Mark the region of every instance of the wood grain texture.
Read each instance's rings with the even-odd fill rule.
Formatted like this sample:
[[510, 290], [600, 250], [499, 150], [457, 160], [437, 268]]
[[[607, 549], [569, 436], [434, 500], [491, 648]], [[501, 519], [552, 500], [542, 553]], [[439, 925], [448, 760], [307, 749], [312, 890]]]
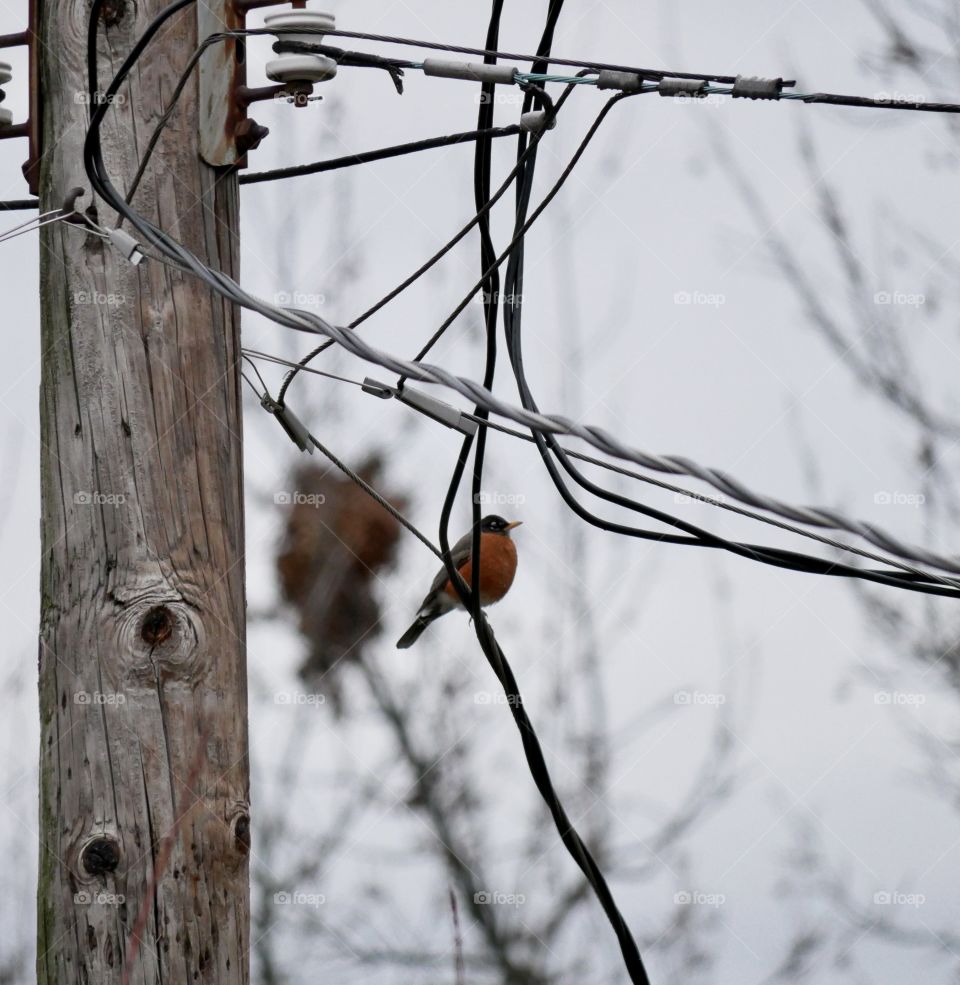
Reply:
[[[144, 932], [128, 980], [134, 983], [245, 985], [248, 980], [249, 910], [249, 791], [245, 654], [241, 411], [238, 375], [239, 314], [198, 282], [151, 261], [134, 268], [101, 241], [60, 223], [47, 228], [41, 240], [42, 378], [42, 590], [39, 663], [41, 717], [38, 981], [44, 985], [121, 985], [137, 914], [145, 910]], [[197, 153], [197, 96], [195, 84], [186, 90], [134, 203], [215, 267], [238, 274], [237, 179], [203, 165]], [[40, 189], [42, 208], [56, 208], [71, 185], [89, 186], [82, 167], [87, 3], [43, 0], [40, 17], [45, 148]], [[190, 6], [165, 26], [109, 114], [104, 132], [104, 159], [118, 189], [127, 186], [142, 150], [196, 41], [196, 11]], [[162, 0], [121, 3], [119, 21], [100, 29], [101, 86], [163, 4]], [[176, 830], [168, 860], [151, 892], [155, 863], [171, 830]], [[113, 225], [116, 217], [101, 206], [97, 221]]]

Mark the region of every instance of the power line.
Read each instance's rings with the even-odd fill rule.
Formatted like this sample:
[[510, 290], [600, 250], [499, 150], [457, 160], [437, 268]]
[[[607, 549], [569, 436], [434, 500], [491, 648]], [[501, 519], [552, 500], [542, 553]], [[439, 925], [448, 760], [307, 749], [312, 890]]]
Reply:
[[[350, 323], [348, 327], [353, 330], [394, 299], [428, 271], [448, 253], [476, 226], [481, 223], [510, 187], [521, 169], [527, 154], [531, 154], [549, 130], [545, 129], [534, 133], [527, 151], [503, 180], [496, 192], [489, 196], [471, 219], [449, 240], [408, 277]], [[277, 400], [282, 404], [290, 385], [298, 372], [334, 342], [328, 340], [311, 351], [300, 362], [283, 380]], [[573, 91], [572, 85], [558, 99], [554, 107], [554, 120]]]
[[[960, 104], [948, 103], [931, 103], [820, 92], [803, 94], [783, 94], [778, 97], [763, 97], [777, 99], [793, 99], [812, 104], [829, 104], [855, 107], [955, 113], [960, 112]], [[549, 64], [633, 74], [648, 80], [676, 79], [736, 84], [743, 76], [642, 68], [602, 62], [550, 56], [542, 60]], [[535, 60], [537, 56], [476, 48], [460, 45], [360, 32], [331, 30], [321, 32], [327, 35], [478, 56], [494, 56], [500, 59], [523, 61]], [[780, 80], [784, 86], [793, 86], [796, 82]], [[716, 90], [721, 94], [732, 94], [732, 90]]]
[[328, 160], [258, 172], [244, 173], [239, 176], [239, 184], [244, 185], [321, 173], [382, 160], [417, 152], [471, 142], [478, 140], [511, 136], [520, 132], [520, 126], [516, 124], [504, 127], [492, 127], [484, 131], [475, 130], [435, 137], [350, 155]]
[[[490, 273], [498, 269], [507, 260], [529, 230], [560, 190], [570, 175], [605, 118], [615, 104], [632, 94], [622, 93], [609, 98], [597, 115], [572, 157], [557, 180], [545, 196], [537, 208], [515, 235], [513, 239], [501, 253], [491, 261], [491, 265], [459, 304], [435, 331], [413, 359], [413, 363], [420, 363], [455, 320], [464, 310], [478, 291], [482, 291], [484, 282]], [[400, 386], [407, 375], [400, 373]]]
[[[802, 573], [861, 579], [911, 591], [950, 597], [960, 597], [960, 584], [955, 580], [938, 575], [830, 538], [816, 532], [656, 478], [566, 447], [558, 449], [567, 457], [662, 489], [817, 542], [836, 550], [858, 556], [899, 570], [864, 569], [785, 549], [728, 540], [697, 527], [695, 536], [681, 536], [652, 531], [642, 531], [643, 538], [662, 543], [725, 549], [749, 559]], [[244, 356], [290, 367], [299, 367], [302, 371], [349, 384], [368, 390], [371, 382], [347, 378], [312, 367], [304, 366], [279, 356], [250, 349], [243, 349]], [[478, 425], [529, 443], [536, 443], [536, 436], [462, 410], [461, 416]], [[390, 387], [386, 387], [382, 396], [389, 396]]]
[[[675, 96], [738, 95], [737, 86], [745, 81], [777, 82], [779, 87], [755, 98], [773, 101], [784, 99], [808, 103], [933, 112], [959, 113], [960, 105], [819, 92], [801, 93], [782, 92], [782, 87], [795, 85], [794, 81], [774, 80], [752, 80], [737, 76], [646, 69], [601, 62], [554, 58], [547, 58], [542, 63], [579, 67], [590, 72], [612, 72], [649, 80], [681, 79], [701, 83], [701, 89], [668, 93]], [[156, 144], [172, 113], [187, 81], [202, 54], [210, 45], [230, 39], [260, 36], [280, 37], [274, 50], [313, 52], [323, 54], [338, 53], [341, 63], [364, 67], [384, 68], [386, 64], [421, 69], [424, 64], [383, 59], [366, 53], [347, 52], [319, 43], [313, 44], [299, 40], [283, 40], [284, 30], [280, 28], [260, 28], [222, 32], [210, 35], [198, 46], [180, 79], [165, 111], [153, 132], [127, 195], [127, 202], [131, 201]], [[320, 172], [400, 155], [473, 139], [464, 133], [367, 152], [353, 160], [348, 157], [293, 168], [241, 175], [239, 183], [248, 184]], [[302, 27], [295, 30], [296, 35], [339, 36], [453, 52], [518, 60], [537, 60], [533, 56], [380, 35]], [[516, 82], [543, 81], [595, 85], [599, 81], [585, 76], [569, 77], [541, 73], [517, 73]], [[31, 200], [11, 203], [14, 207], [32, 208]], [[707, 85], [710, 81], [733, 84], [731, 88]], [[657, 91], [655, 87], [641, 91]], [[345, 61], [348, 55], [355, 60]]]

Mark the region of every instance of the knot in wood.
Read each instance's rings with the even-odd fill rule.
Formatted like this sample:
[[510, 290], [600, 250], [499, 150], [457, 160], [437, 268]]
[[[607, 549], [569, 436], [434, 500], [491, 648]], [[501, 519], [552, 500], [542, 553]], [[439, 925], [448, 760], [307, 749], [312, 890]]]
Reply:
[[86, 844], [80, 853], [80, 862], [83, 869], [89, 876], [99, 876], [116, 870], [120, 859], [120, 848], [115, 839], [107, 836], [97, 836]]
[[167, 606], [162, 605], [153, 607], [146, 615], [141, 623], [141, 637], [143, 641], [152, 647], [160, 645], [170, 638], [173, 632], [174, 624], [174, 618]]
[[158, 675], [189, 680], [202, 677], [206, 638], [201, 615], [170, 591], [161, 590], [143, 593], [139, 597], [121, 601], [117, 617], [118, 642], [117, 655], [124, 663], [116, 669], [121, 678], [129, 683], [154, 684]]
[[234, 840], [236, 849], [242, 854], [245, 855], [249, 853], [251, 843], [250, 828], [250, 819], [248, 815], [241, 813], [234, 818], [233, 825]]

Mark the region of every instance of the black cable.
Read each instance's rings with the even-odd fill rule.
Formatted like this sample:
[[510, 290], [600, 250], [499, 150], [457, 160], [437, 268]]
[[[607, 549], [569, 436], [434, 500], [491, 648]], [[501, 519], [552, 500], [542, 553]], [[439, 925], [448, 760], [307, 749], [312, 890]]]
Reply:
[[[951, 597], [960, 597], [960, 587], [955, 580], [922, 571], [916, 571], [903, 564], [901, 571], [856, 568], [802, 553], [748, 543], [729, 542], [746, 550], [780, 556], [780, 560], [797, 562], [789, 569], [802, 573], [812, 573], [874, 580], [873, 575], [884, 576], [883, 584], [892, 584], [892, 578], [903, 581], [893, 586], [924, 593], [928, 584], [948, 586], [946, 590], [934, 592]], [[566, 456], [690, 498], [823, 544], [827, 546], [884, 564], [899, 565], [896, 561], [832, 539], [764, 514], [754, 512], [732, 503], [724, 502], [563, 446], [561, 450]], [[706, 540], [699, 536], [682, 536], [643, 530], [646, 539], [663, 543], [694, 546], [727, 548], [724, 540], [703, 530]], [[489, 428], [530, 443], [536, 443], [535, 435], [492, 421], [483, 421], [474, 414], [465, 412], [463, 416], [483, 427]], [[823, 569], [813, 570], [818, 563]]]
[[430, 551], [442, 561], [442, 554], [423, 533], [380, 493], [357, 473], [351, 469], [322, 444], [312, 433], [308, 433], [308, 437], [311, 443], [340, 470], [362, 489], [402, 525], [425, 545]]
[[[482, 611], [480, 597], [480, 496], [487, 429], [481, 428], [477, 436], [472, 482], [473, 534], [470, 591], [452, 562], [448, 533], [449, 519], [473, 441], [472, 435], [465, 438], [446, 497], [441, 518], [440, 541], [448, 573], [465, 607], [471, 612], [478, 641], [502, 686], [521, 737], [530, 771], [540, 793], [551, 814], [560, 837], [571, 856], [582, 870], [616, 933], [630, 980], [637, 985], [650, 984], [633, 936], [619, 910], [601, 871], [567, 815], [555, 790], [533, 725], [526, 713], [513, 672]], [[489, 231], [489, 219], [485, 216], [481, 228], [481, 288], [490, 287], [483, 297], [486, 316], [487, 346], [484, 387], [492, 388], [496, 359], [496, 322], [500, 261], [496, 259]], [[481, 208], [484, 197], [489, 195], [489, 148], [478, 143], [476, 166], [477, 207]], [[538, 53], [549, 53], [555, 25], [564, 0], [552, 0]], [[487, 47], [495, 49], [503, 0], [494, 0]], [[486, 421], [487, 408], [478, 405], [474, 414]], [[507, 253], [516, 245], [522, 245], [523, 231], [508, 248]], [[524, 166], [530, 173], [534, 154]], [[495, 61], [494, 56], [487, 55], [484, 61]], [[481, 104], [481, 121], [486, 106]]]
[[0, 212], [11, 211], [29, 211], [39, 209], [39, 199], [22, 199], [16, 200], [0, 201]]
[[512, 136], [520, 132], [521, 128], [518, 124], [502, 127], [492, 127], [485, 131], [473, 130], [396, 145], [328, 160], [258, 172], [243, 173], [239, 177], [239, 184], [244, 185], [321, 173], [391, 158], [411, 153], [484, 139]]
[[333, 60], [338, 66], [374, 68], [384, 70], [390, 75], [398, 94], [403, 94], [404, 69], [420, 67], [416, 63], [406, 60], [391, 58], [368, 53], [348, 51], [328, 45], [309, 43], [281, 36], [273, 46], [273, 51], [278, 54], [307, 52], [316, 53]]
[[[497, 316], [499, 308], [499, 270], [494, 263], [496, 252], [492, 239], [489, 212], [483, 210], [490, 198], [492, 146], [489, 141], [477, 142], [475, 153], [474, 182], [475, 208], [484, 214], [478, 226], [480, 237], [481, 285], [486, 337], [486, 350], [483, 386], [491, 390], [495, 373], [497, 349]], [[483, 428], [477, 433], [473, 481], [471, 586], [480, 586], [480, 516], [479, 496], [482, 474], [482, 466], [487, 431]], [[478, 128], [491, 125], [494, 117], [494, 84], [486, 83], [481, 86], [481, 95], [478, 116]], [[493, 0], [486, 42], [487, 49], [497, 48], [504, 0]], [[478, 619], [481, 611], [480, 592], [473, 592], [472, 617]], [[486, 410], [478, 406], [474, 412], [484, 420], [488, 417]], [[484, 64], [494, 64], [498, 59], [493, 55], [484, 55]], [[448, 567], [453, 562], [448, 558]]]
[[932, 102], [892, 100], [830, 93], [821, 93], [801, 94], [783, 93], [783, 99], [794, 100], [809, 104], [841, 105], [855, 107], [950, 113], [960, 113], [960, 104]]
[[341, 37], [449, 52], [504, 59], [591, 69], [595, 71], [607, 70], [637, 74], [644, 78], [656, 81], [665, 78], [673, 78], [714, 81], [733, 85], [738, 77], [708, 73], [675, 72], [666, 70], [652, 69], [593, 61], [570, 59], [552, 56], [511, 53], [488, 48], [479, 48], [369, 33], [337, 30], [323, 30], [324, 35]]

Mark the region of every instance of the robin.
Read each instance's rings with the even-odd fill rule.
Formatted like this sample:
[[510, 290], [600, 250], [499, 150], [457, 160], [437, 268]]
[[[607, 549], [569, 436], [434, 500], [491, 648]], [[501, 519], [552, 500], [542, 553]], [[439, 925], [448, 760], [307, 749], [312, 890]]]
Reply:
[[[510, 535], [511, 530], [520, 525], [522, 521], [509, 522], [497, 515], [487, 515], [480, 522], [480, 605], [488, 606], [502, 599], [512, 585], [516, 571], [518, 560], [516, 547]], [[418, 611], [416, 619], [396, 644], [399, 649], [409, 648], [432, 622], [461, 604], [461, 600], [444, 567], [436, 576]], [[473, 535], [471, 531], [458, 540], [451, 550], [452, 562], [468, 585], [471, 585]]]

